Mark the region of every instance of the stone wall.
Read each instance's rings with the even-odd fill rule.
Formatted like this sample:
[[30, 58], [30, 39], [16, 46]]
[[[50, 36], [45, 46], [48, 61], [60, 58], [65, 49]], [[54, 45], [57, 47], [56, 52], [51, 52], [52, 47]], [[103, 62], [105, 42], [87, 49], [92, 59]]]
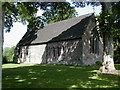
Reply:
[[95, 52], [91, 51], [91, 36], [93, 39], [94, 32], [97, 32], [97, 30], [95, 31], [93, 31], [94, 26], [95, 28], [95, 23], [91, 20], [88, 26], [87, 25], [87, 29], [82, 36], [82, 39], [78, 39], [62, 41], [50, 42], [46, 44], [34, 45], [26, 46], [22, 46], [19, 48], [20, 52], [18, 55], [18, 62], [21, 63], [35, 63], [52, 64], [61, 64], [78, 65], [91, 65], [95, 64], [96, 61], [101, 61], [102, 63], [103, 55], [103, 48], [102, 37], [101, 39], [98, 35], [98, 40], [95, 38], [97, 42], [94, 42], [99, 46], [96, 48], [94, 47]]
[[90, 53], [90, 36], [89, 32], [86, 32], [83, 37], [83, 39], [70, 40], [64, 41], [54, 42], [46, 44], [36, 45], [27, 46], [23, 46], [19, 48], [20, 50], [20, 51], [17, 63], [37, 63], [42, 64], [40, 63], [47, 64], [60, 64], [77, 65], [91, 65], [95, 64], [96, 61], [102, 61], [102, 53], [103, 47], [102, 49], [102, 44], [99, 40], [99, 54]]
[[46, 55], [47, 59], [46, 57], [47, 62], [45, 63], [52, 64], [62, 64], [77, 65], [82, 65], [82, 48], [81, 39], [77, 39], [75, 40], [60, 41], [59, 42], [49, 43], [48, 44], [46, 47], [46, 51], [47, 55], [46, 53], [47, 57]]
[[[39, 64], [43, 62], [42, 59], [43, 54], [45, 51], [46, 44], [41, 44], [43, 45], [35, 45], [27, 46], [23, 46], [19, 47], [20, 53], [18, 53], [17, 63], [39, 63]], [[46, 57], [45, 56], [45, 58], [46, 58]], [[15, 62], [16, 62], [16, 61], [15, 60]]]
[[77, 65], [82, 65], [82, 46], [81, 39], [78, 39], [74, 40], [69, 40], [65, 41], [53, 42], [51, 43], [38, 45], [24, 46], [19, 47], [20, 53], [18, 53], [17, 63], [37, 63], [42, 64], [40, 63], [45, 64], [62, 64]]
[[[83, 38], [82, 36], [83, 47], [83, 51], [82, 55], [83, 59], [83, 65], [91, 65], [95, 64], [96, 61], [98, 61], [102, 62], [103, 58], [103, 47], [102, 38], [99, 36], [98, 36], [97, 32], [99, 32], [95, 29], [93, 32], [93, 28], [95, 27], [95, 23], [91, 21], [90, 22], [87, 28], [87, 29], [84, 33]], [[97, 46], [98, 44], [97, 48], [95, 45], [93, 50], [97, 51], [96, 52], [92, 51], [91, 53], [91, 44], [93, 41], [91, 41], [91, 36], [93, 39], [93, 34], [94, 36], [94, 40], [98, 37]], [[94, 42], [94, 46], [95, 44], [97, 42]]]

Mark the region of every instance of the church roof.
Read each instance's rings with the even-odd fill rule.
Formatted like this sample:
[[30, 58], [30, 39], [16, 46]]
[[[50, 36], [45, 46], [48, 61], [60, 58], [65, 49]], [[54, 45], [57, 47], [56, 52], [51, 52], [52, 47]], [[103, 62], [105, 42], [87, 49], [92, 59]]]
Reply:
[[34, 44], [38, 44], [52, 42], [56, 41], [69, 40], [79, 38], [81, 38], [84, 32], [85, 31], [88, 24], [93, 14], [87, 14], [85, 15], [84, 15], [70, 19], [65, 20], [51, 24], [50, 24], [46, 26], [41, 29], [37, 30], [34, 30], [30, 32], [27, 32], [19, 42], [17, 45], [18, 46], [29, 45]]

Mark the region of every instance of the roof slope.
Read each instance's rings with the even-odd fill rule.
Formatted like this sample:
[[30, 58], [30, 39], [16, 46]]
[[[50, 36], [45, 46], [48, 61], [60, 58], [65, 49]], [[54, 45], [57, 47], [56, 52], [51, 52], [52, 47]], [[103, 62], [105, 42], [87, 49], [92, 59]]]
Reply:
[[57, 41], [72, 39], [83, 37], [82, 36], [88, 24], [90, 19], [92, 18], [90, 17], [94, 14], [87, 14], [85, 15], [84, 15], [70, 19], [65, 20], [51, 24], [50, 24], [39, 30], [35, 30], [30, 32], [27, 32], [19, 42], [17, 46], [27, 45], [32, 44], [37, 44], [50, 42]]

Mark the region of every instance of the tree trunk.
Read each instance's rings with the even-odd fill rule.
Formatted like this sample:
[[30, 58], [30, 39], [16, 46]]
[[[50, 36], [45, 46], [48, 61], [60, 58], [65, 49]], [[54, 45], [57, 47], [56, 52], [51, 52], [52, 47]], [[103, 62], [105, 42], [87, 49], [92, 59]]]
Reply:
[[109, 71], [114, 71], [115, 70], [113, 57], [114, 55], [114, 49], [113, 38], [108, 36], [109, 35], [105, 35], [104, 33], [103, 40], [103, 59], [104, 63], [108, 63], [108, 67]]
[[[109, 33], [105, 32], [103, 34], [103, 59], [104, 65], [107, 64], [108, 64], [108, 70], [111, 71], [115, 71], [114, 63], [113, 59], [114, 53], [114, 48], [113, 39], [114, 38], [110, 37]], [[108, 10], [111, 10], [111, 2], [101, 2], [102, 7], [102, 11], [103, 13]]]
[[3, 22], [2, 16], [3, 18], [2, 10], [2, 6], [0, 6], [0, 90], [2, 87], [2, 65], [3, 53], [3, 23], [2, 20]]

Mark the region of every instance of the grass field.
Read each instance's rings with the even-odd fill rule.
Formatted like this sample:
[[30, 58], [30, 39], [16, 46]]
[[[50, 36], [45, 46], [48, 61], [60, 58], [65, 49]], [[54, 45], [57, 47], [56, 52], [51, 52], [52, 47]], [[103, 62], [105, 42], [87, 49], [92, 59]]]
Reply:
[[[98, 70], [100, 66], [89, 66], [83, 67], [77, 66], [73, 66], [55, 65], [44, 65], [26, 64], [3, 64], [2, 68], [2, 87], [5, 88], [119, 88], [120, 86], [120, 76], [114, 75], [97, 75], [95, 72], [95, 70]], [[116, 66], [117, 70], [120, 70], [120, 65], [118, 64], [114, 66]]]

